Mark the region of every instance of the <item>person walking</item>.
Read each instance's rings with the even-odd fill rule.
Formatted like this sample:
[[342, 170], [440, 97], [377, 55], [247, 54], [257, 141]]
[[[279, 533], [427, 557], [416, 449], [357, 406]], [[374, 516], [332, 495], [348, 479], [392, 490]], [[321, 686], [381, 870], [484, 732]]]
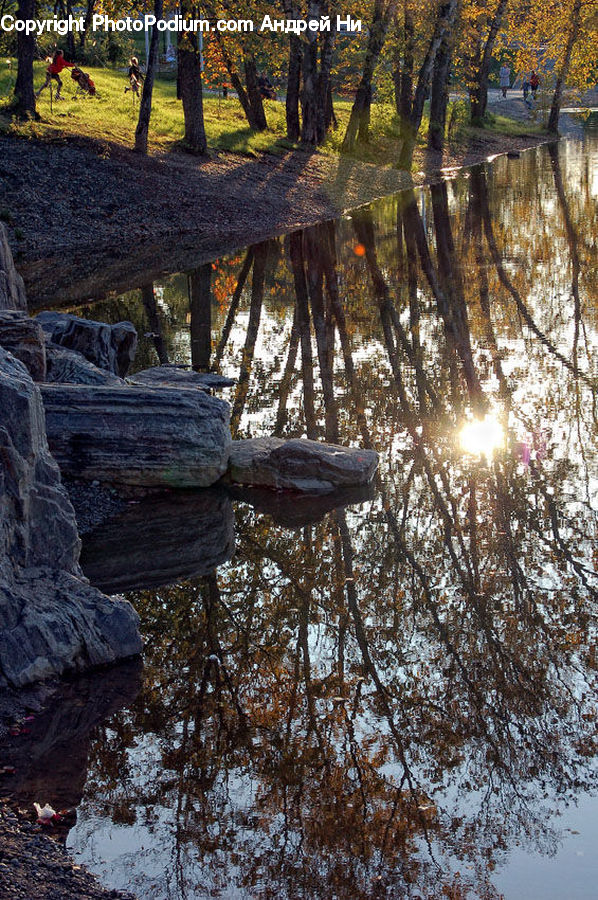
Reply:
[[535, 101], [536, 97], [536, 93], [540, 84], [540, 80], [538, 75], [537, 75], [536, 71], [532, 71], [530, 79], [530, 83], [532, 95], [532, 97]]
[[511, 73], [510, 68], [505, 62], [500, 69], [499, 76], [499, 82], [502, 93], [503, 98], [507, 98], [507, 91], [510, 86], [510, 81]]
[[74, 63], [65, 61], [62, 50], [58, 49], [54, 53], [51, 61], [46, 71], [46, 81], [35, 94], [38, 99], [43, 90], [50, 85], [52, 80], [56, 81], [58, 85], [56, 95], [56, 100], [60, 100], [65, 99], [61, 96], [62, 82], [59, 74], [66, 68], [72, 68]]
[[137, 57], [132, 57], [129, 61], [129, 66], [127, 75], [129, 83], [127, 87], [126, 85], [124, 91], [126, 94], [130, 89], [134, 95], [139, 96], [139, 89], [143, 82], [143, 78]]
[[529, 99], [529, 95], [531, 88], [530, 78], [528, 74], [524, 74], [522, 81], [523, 98], [526, 106], [531, 107], [531, 102]]

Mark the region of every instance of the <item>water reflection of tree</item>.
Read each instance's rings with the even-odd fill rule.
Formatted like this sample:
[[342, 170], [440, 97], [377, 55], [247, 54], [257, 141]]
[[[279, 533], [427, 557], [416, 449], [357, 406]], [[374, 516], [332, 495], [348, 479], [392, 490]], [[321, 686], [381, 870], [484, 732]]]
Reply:
[[[290, 279], [295, 291], [280, 402], [274, 415], [280, 428], [377, 447], [383, 454], [376, 501], [292, 533], [241, 505], [237, 511], [237, 560], [207, 579], [134, 597], [150, 640], [145, 692], [130, 717], [110, 723], [120, 740], [99, 743], [88, 790], [91, 799], [108, 789], [110, 804], [169, 810], [175, 825], [177, 895], [194, 883], [197, 897], [231, 885], [250, 896], [364, 897], [415, 895], [494, 896], [490, 875], [497, 860], [516, 840], [549, 851], [558, 840], [546, 822], [559, 801], [591, 787], [596, 734], [594, 695], [595, 657], [590, 504], [570, 493], [584, 467], [583, 444], [591, 436], [593, 396], [586, 371], [562, 351], [562, 340], [501, 251], [485, 173], [478, 169], [468, 183], [459, 254], [454, 235], [456, 213], [442, 184], [430, 194], [432, 216], [423, 218], [416, 194], [407, 195], [382, 222], [368, 209], [352, 216], [353, 235], [338, 236], [331, 223], [294, 234], [287, 241]], [[509, 446], [489, 460], [465, 457], [454, 442], [463, 415], [495, 409], [514, 432]], [[267, 279], [264, 247], [254, 249], [253, 283], [235, 410], [237, 428], [246, 409]], [[575, 347], [584, 331], [583, 268], [574, 216], [553, 170], [571, 264]], [[129, 777], [144, 733], [158, 748], [153, 768], [131, 788]], [[544, 438], [544, 395], [554, 387], [551, 437]], [[302, 410], [289, 404], [291, 385], [301, 385]], [[570, 405], [557, 385], [563, 380], [581, 399]], [[529, 373], [520, 347], [530, 341]], [[357, 244], [360, 257], [346, 254]]]

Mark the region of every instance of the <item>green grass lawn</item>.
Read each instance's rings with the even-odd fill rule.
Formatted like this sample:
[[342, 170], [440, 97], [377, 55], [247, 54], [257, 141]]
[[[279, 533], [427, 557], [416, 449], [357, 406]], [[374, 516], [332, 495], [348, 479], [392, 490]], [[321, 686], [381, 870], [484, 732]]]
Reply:
[[[74, 135], [115, 142], [128, 148], [133, 145], [138, 112], [138, 100], [134, 101], [131, 91], [125, 94], [124, 89], [128, 83], [124, 69], [84, 67], [96, 84], [97, 94], [94, 98], [84, 95], [75, 100], [76, 85], [67, 69], [62, 73], [64, 102], [54, 102], [51, 112], [49, 87], [43, 92], [37, 106], [41, 121], [23, 123], [12, 120], [6, 111], [13, 90], [16, 74], [16, 62], [0, 58], [0, 129], [27, 137], [49, 140]], [[285, 138], [285, 110], [283, 102], [264, 101], [269, 129], [262, 133], [251, 132], [236, 96], [226, 99], [206, 94], [204, 98], [204, 114], [209, 148], [251, 155], [262, 153], [280, 154], [293, 147]], [[183, 107], [176, 97], [176, 82], [172, 74], [158, 76], [154, 88], [149, 143], [151, 152], [166, 151], [176, 147], [183, 137]], [[392, 103], [374, 103], [372, 108], [370, 144], [358, 152], [360, 159], [381, 164], [395, 164], [400, 144], [397, 119]], [[339, 153], [351, 109], [351, 100], [335, 99], [335, 108], [338, 126], [319, 151], [335, 155]], [[463, 109], [456, 104], [453, 114], [449, 109], [450, 135], [452, 140], [465, 139], [470, 130], [467, 125], [463, 102]], [[507, 119], [496, 123], [492, 130], [513, 134], [534, 130], [530, 125]], [[44, 83], [47, 63], [40, 61], [35, 64], [35, 89]], [[419, 138], [424, 142], [427, 125], [424, 120]]]

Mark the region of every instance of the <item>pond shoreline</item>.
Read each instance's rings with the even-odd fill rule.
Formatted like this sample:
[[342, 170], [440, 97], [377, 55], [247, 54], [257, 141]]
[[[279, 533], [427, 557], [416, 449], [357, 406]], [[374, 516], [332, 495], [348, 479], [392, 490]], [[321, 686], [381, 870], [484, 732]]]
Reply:
[[297, 151], [276, 157], [265, 154], [255, 159], [225, 153], [203, 161], [180, 153], [143, 158], [119, 146], [79, 139], [49, 143], [4, 136], [0, 137], [0, 210], [32, 306], [59, 306], [115, 290], [121, 292], [148, 280], [182, 270], [184, 258], [194, 266], [254, 243], [328, 220], [394, 192], [435, 182], [464, 168], [511, 151], [521, 152], [552, 140], [545, 134], [506, 135], [480, 130], [466, 143], [442, 156], [423, 154], [417, 159], [412, 178], [405, 172], [356, 160]]

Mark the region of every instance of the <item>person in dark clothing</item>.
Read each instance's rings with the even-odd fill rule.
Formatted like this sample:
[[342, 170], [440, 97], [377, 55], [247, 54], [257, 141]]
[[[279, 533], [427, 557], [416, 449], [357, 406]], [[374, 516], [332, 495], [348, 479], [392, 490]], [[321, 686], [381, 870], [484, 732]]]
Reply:
[[36, 98], [38, 98], [43, 90], [51, 83], [52, 79], [56, 81], [58, 85], [55, 99], [60, 100], [65, 99], [61, 97], [62, 81], [59, 74], [66, 68], [72, 68], [74, 63], [65, 61], [62, 50], [57, 49], [54, 53], [46, 72], [46, 81], [36, 93]]
[[128, 75], [129, 85], [125, 87], [125, 94], [130, 90], [135, 94], [138, 95], [140, 86], [143, 82], [143, 78], [137, 57], [132, 57], [129, 62]]
[[269, 79], [266, 75], [260, 74], [258, 77], [258, 85], [261, 96], [265, 99], [276, 99], [276, 92], [272, 84]]

